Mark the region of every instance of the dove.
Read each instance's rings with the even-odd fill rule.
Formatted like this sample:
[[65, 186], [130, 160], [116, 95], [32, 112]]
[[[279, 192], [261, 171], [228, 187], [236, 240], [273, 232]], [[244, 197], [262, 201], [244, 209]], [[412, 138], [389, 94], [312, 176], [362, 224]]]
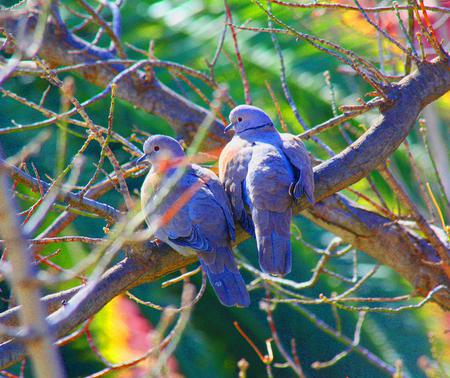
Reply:
[[[141, 190], [141, 205], [143, 209], [150, 205], [157, 205], [156, 210], [147, 216], [146, 221], [149, 227], [152, 221], [159, 220], [155, 234], [156, 238], [168, 244], [182, 255], [196, 254], [217, 296], [222, 304], [226, 306], [247, 307], [250, 303], [249, 293], [246, 288], [244, 280], [237, 267], [232, 251], [231, 242], [235, 237], [235, 228], [230, 204], [226, 194], [217, 176], [211, 171], [195, 164], [186, 163], [185, 155], [182, 147], [177, 140], [168, 136], [160, 135], [155, 135], [148, 138], [144, 144], [144, 155], [139, 158], [138, 162], [146, 161], [151, 164], [151, 168], [143, 183]], [[170, 190], [168, 195], [158, 197], [163, 197], [161, 201], [157, 200], [158, 196], [167, 186], [177, 169], [182, 164], [185, 170], [183, 174]]]
[[290, 226], [292, 215], [292, 206], [304, 195], [310, 203], [314, 204], [314, 185], [313, 172], [310, 158], [304, 145], [300, 139], [291, 134], [278, 132], [269, 116], [260, 108], [248, 105], [240, 105], [232, 110], [229, 117], [231, 123], [225, 128], [225, 132], [234, 128], [235, 135], [222, 151], [219, 160], [219, 177], [231, 202], [234, 217], [248, 233], [256, 238], [260, 266], [263, 271], [275, 275], [284, 276], [290, 272], [292, 267], [292, 258], [290, 236]]

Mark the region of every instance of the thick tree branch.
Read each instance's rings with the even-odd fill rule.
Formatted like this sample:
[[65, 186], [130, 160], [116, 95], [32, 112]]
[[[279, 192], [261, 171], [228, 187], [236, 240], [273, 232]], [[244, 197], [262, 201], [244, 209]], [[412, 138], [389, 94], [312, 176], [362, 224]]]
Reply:
[[[438, 267], [426, 263], [426, 261], [435, 262], [438, 258], [435, 252], [425, 240], [418, 237], [411, 232], [403, 230], [400, 226], [377, 214], [358, 207], [339, 195], [334, 195], [315, 206], [313, 210], [305, 210], [302, 214], [320, 226], [334, 233], [361, 250], [397, 271], [410, 281], [419, 294], [423, 295], [440, 284], [450, 286], [449, 278]], [[150, 253], [142, 246], [136, 246], [132, 257], [126, 258], [105, 273], [93, 292], [85, 298], [76, 312], [69, 318], [60, 323], [53, 324], [52, 329], [58, 337], [62, 337], [96, 313], [114, 297], [143, 283], [155, 281], [194, 262], [196, 257], [183, 257], [165, 245]], [[0, 367], [4, 368], [20, 360], [24, 355], [23, 347], [17, 342], [12, 340], [0, 345]], [[61, 303], [62, 299], [66, 300], [77, 293], [79, 287], [44, 298], [45, 303], [49, 303], [49, 309], [56, 312], [49, 316], [50, 321], [58, 316], [59, 312], [64, 311], [63, 307], [57, 310]], [[1, 322], [10, 325], [17, 325], [18, 308], [14, 308], [0, 318]], [[434, 298], [445, 308], [450, 308], [450, 297], [448, 292], [442, 292]], [[240, 230], [238, 237], [238, 243], [249, 236]]]
[[[450, 279], [442, 266], [432, 264], [440, 261], [438, 255], [426, 239], [420, 237], [400, 223], [394, 222], [376, 213], [365, 209], [353, 203], [341, 195], [336, 194], [318, 203], [311, 209], [306, 210], [301, 214], [321, 227], [337, 235], [350, 244], [374, 258], [381, 263], [391, 268], [407, 279], [416, 290], [417, 294], [424, 296], [435, 287], [443, 284], [450, 288]], [[450, 291], [443, 291], [434, 298], [443, 308], [450, 309]]]
[[[166, 246], [162, 246], [157, 252], [153, 253], [147, 258], [128, 257], [108, 270], [96, 286], [94, 291], [89, 295], [84, 297], [77, 311], [70, 317], [60, 322], [52, 324], [54, 318], [59, 317], [64, 310], [64, 306], [59, 307], [54, 297], [50, 302], [49, 309], [59, 308], [48, 317], [52, 332], [60, 338], [95, 314], [114, 297], [145, 282], [154, 281], [195, 261], [195, 257], [187, 258], [183, 257]], [[0, 365], [3, 369], [13, 364], [23, 358], [25, 352], [22, 344], [14, 340], [10, 340], [0, 345]], [[19, 308], [10, 309], [7, 316], [1, 319], [11, 325], [17, 324], [17, 316], [19, 312]], [[75, 297], [81, 287], [59, 293], [57, 298], [66, 299], [71, 296]], [[149, 255], [144, 251], [135, 251], [136, 255]]]
[[381, 164], [394, 152], [407, 136], [413, 126], [420, 112], [424, 107], [450, 90], [450, 66], [448, 61], [444, 62], [437, 61], [433, 63], [425, 63], [393, 87], [389, 94], [392, 104], [382, 107], [379, 119], [356, 141], [337, 155], [321, 164], [315, 170], [316, 198], [320, 200], [360, 180]]

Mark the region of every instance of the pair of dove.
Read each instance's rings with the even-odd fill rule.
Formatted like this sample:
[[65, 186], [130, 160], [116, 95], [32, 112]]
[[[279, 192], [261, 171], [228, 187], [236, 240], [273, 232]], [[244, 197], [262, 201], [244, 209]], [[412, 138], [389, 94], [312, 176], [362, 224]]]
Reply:
[[[267, 114], [259, 108], [248, 105], [239, 105], [230, 112], [230, 124], [225, 128], [225, 132], [234, 128], [235, 135], [222, 151], [219, 160], [219, 179], [212, 171], [194, 164], [187, 164], [183, 175], [157, 207], [153, 215], [162, 219], [171, 213], [171, 218], [159, 224], [155, 236], [183, 255], [196, 253], [205, 272], [221, 303], [227, 306], [247, 307], [251, 302], [243, 279], [234, 260], [231, 243], [235, 238], [234, 219], [251, 235], [256, 238], [260, 268], [267, 273], [282, 276], [291, 271], [292, 261], [290, 230], [293, 204], [304, 195], [312, 204], [314, 189], [313, 172], [309, 156], [302, 142], [291, 134], [280, 134]], [[138, 161], [150, 161], [152, 167], [143, 184], [141, 191], [142, 208], [149, 205], [157, 192], [165, 185], [176, 170], [177, 163], [167, 165], [167, 161], [182, 161], [185, 155], [181, 145], [173, 138], [161, 134], [149, 137], [144, 144], [144, 154]], [[181, 198], [190, 191], [189, 197], [181, 202]]]

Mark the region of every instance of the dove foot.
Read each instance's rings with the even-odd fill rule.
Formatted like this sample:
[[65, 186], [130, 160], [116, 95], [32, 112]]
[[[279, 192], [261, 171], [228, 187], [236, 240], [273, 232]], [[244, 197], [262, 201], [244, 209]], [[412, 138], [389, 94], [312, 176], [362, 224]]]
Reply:
[[297, 201], [297, 199], [294, 194], [295, 184], [296, 183], [291, 183], [288, 190], [289, 195], [291, 196], [295, 204]]
[[162, 244], [161, 240], [157, 239], [152, 239], [154, 240], [148, 240], [146, 243], [147, 248], [153, 250], [159, 248]]

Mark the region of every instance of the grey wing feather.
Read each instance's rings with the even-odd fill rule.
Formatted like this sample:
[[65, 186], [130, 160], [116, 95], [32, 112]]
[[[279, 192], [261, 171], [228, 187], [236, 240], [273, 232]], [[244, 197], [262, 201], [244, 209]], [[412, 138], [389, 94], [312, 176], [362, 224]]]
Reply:
[[298, 175], [298, 179], [294, 186], [293, 195], [295, 200], [297, 200], [304, 194], [310, 203], [314, 205], [314, 176], [310, 157], [302, 141], [293, 135], [289, 134], [281, 134], [283, 151], [290, 162], [297, 171]]
[[236, 218], [239, 222], [242, 228], [254, 238], [255, 234], [254, 225], [250, 215], [247, 212], [245, 208], [244, 194], [243, 186], [245, 182], [235, 178], [230, 178], [225, 181], [225, 187], [229, 194], [233, 206], [233, 210]]
[[210, 243], [201, 233], [198, 225], [193, 225], [191, 229], [190, 235], [186, 236], [187, 237], [173, 236], [169, 235], [169, 240], [174, 243], [184, 247], [189, 247], [201, 251], [206, 252], [210, 252], [212, 249]]
[[235, 238], [235, 227], [231, 207], [227, 196], [224, 189], [217, 176], [211, 171], [205, 168], [193, 164], [193, 170], [195, 175], [201, 179], [213, 194], [213, 198], [216, 202], [222, 209], [226, 219], [227, 224], [230, 237], [234, 242]]
[[247, 173], [247, 167], [248, 163], [247, 159], [251, 158], [251, 149], [247, 149], [246, 143], [241, 140], [233, 138], [231, 142], [226, 145], [219, 158], [219, 166], [220, 180], [223, 184], [231, 203], [232, 210], [234, 217], [240, 224], [245, 231], [255, 237], [254, 225], [250, 215], [246, 212], [244, 194], [245, 191], [243, 187]]
[[[205, 252], [210, 252], [212, 249], [211, 243], [198, 221], [203, 215], [198, 213], [198, 208], [195, 204], [195, 201], [209, 202], [212, 196], [204, 192], [204, 188], [200, 188], [186, 204], [176, 211], [176, 212], [167, 223], [160, 227], [159, 232], [163, 232], [169, 241], [182, 247], [186, 247]], [[198, 177], [192, 174], [192, 172], [187, 172], [177, 184], [168, 197], [160, 206], [159, 211], [162, 216], [170, 212], [174, 205], [175, 201], [198, 181]], [[159, 236], [157, 231], [156, 236]]]

